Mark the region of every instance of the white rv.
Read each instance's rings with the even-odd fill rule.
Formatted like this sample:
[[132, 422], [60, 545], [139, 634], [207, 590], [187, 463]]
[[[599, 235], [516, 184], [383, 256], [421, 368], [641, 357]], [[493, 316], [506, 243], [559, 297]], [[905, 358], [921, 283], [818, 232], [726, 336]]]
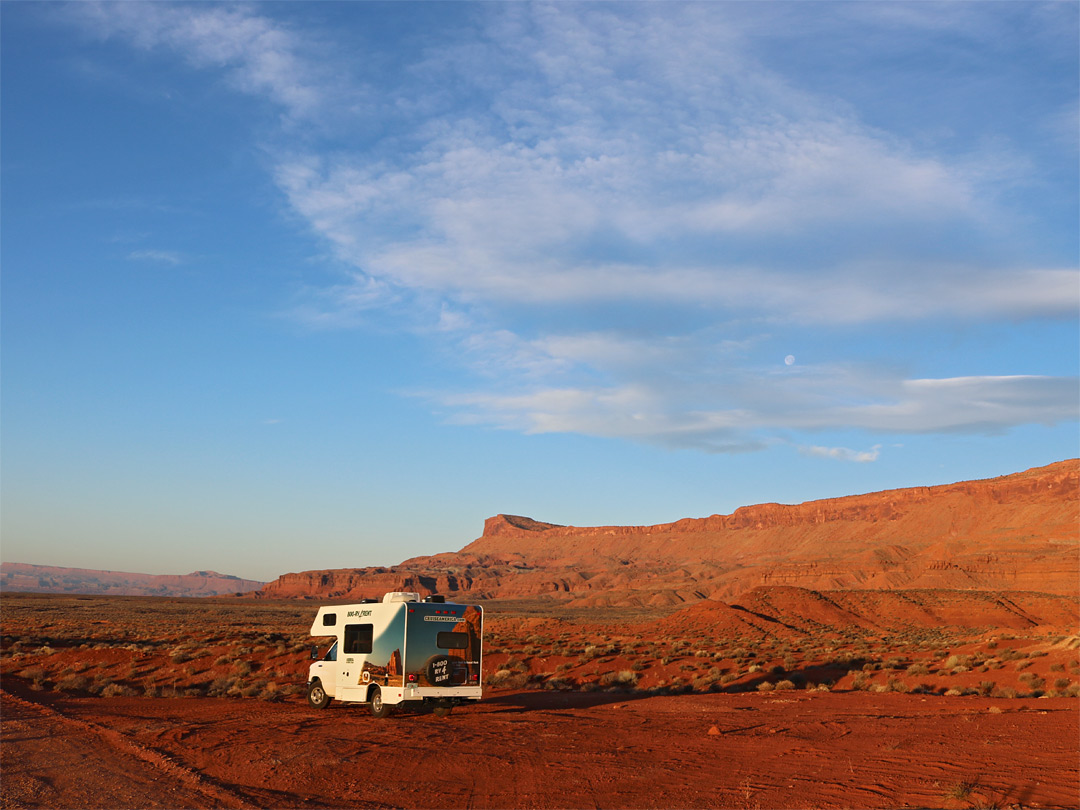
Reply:
[[310, 631], [312, 636], [334, 638], [328, 649], [320, 657], [317, 646], [312, 651], [307, 696], [312, 707], [325, 708], [332, 699], [369, 704], [374, 717], [384, 717], [400, 704], [432, 708], [438, 716], [449, 714], [453, 706], [481, 699], [482, 606], [447, 603], [442, 596], [430, 596], [421, 601], [418, 593], [395, 592], [385, 594], [381, 602], [369, 600], [362, 603], [320, 607]]

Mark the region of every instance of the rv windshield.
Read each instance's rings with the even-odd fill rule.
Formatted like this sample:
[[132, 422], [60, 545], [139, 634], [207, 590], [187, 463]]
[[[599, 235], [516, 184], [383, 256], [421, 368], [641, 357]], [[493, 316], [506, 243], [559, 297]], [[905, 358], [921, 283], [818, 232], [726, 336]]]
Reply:
[[330, 647], [327, 651], [323, 659], [323, 660], [328, 661], [336, 661], [337, 653], [337, 641], [335, 641]]

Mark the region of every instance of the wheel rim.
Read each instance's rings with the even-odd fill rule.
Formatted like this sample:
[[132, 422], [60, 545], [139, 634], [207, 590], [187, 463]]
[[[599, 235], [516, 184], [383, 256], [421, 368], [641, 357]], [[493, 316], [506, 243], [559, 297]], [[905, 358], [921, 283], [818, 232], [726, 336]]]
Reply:
[[382, 709], [381, 691], [376, 691], [372, 698], [372, 707], [375, 712], [380, 712]]
[[312, 689], [311, 694], [312, 701], [317, 703], [320, 702], [325, 698], [325, 694], [321, 687], [316, 686]]

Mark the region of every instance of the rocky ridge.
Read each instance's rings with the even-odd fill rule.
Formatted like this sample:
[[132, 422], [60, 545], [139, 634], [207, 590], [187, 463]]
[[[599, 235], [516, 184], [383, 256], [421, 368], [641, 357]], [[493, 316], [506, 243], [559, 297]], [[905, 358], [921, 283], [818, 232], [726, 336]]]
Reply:
[[1007, 476], [940, 486], [902, 489], [788, 505], [770, 503], [740, 508], [730, 515], [715, 515], [649, 526], [576, 527], [545, 523], [521, 516], [500, 515], [487, 519], [482, 536], [457, 552], [410, 559], [393, 567], [353, 568], [286, 574], [259, 590], [259, 597], [338, 599], [377, 597], [387, 590], [405, 590], [475, 599], [547, 596], [578, 605], [676, 604], [704, 599], [727, 599], [759, 586], [792, 586], [820, 590], [882, 590], [927, 589], [1013, 590], [1076, 595], [1080, 569], [1080, 460], [1073, 459]]
[[92, 595], [194, 597], [229, 595], [254, 591], [266, 584], [210, 571], [199, 571], [184, 575], [158, 575], [37, 565], [5, 562], [0, 565], [0, 591], [15, 592], [85, 594]]

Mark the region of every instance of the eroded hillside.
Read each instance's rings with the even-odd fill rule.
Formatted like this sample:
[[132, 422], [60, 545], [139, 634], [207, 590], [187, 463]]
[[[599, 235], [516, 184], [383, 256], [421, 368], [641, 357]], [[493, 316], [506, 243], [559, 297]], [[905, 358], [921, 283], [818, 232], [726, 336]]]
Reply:
[[740, 508], [733, 513], [651, 526], [571, 527], [506, 514], [487, 519], [482, 536], [458, 552], [411, 559], [392, 567], [336, 569], [283, 575], [258, 592], [263, 597], [353, 598], [376, 597], [391, 589], [485, 598], [547, 595], [581, 605], [673, 604], [706, 598], [727, 599], [761, 585], [787, 585], [823, 590], [968, 589], [1033, 591], [1075, 595], [1080, 567], [1080, 460], [1074, 459], [1004, 477], [939, 486], [911, 488], [789, 505], [765, 504]]

